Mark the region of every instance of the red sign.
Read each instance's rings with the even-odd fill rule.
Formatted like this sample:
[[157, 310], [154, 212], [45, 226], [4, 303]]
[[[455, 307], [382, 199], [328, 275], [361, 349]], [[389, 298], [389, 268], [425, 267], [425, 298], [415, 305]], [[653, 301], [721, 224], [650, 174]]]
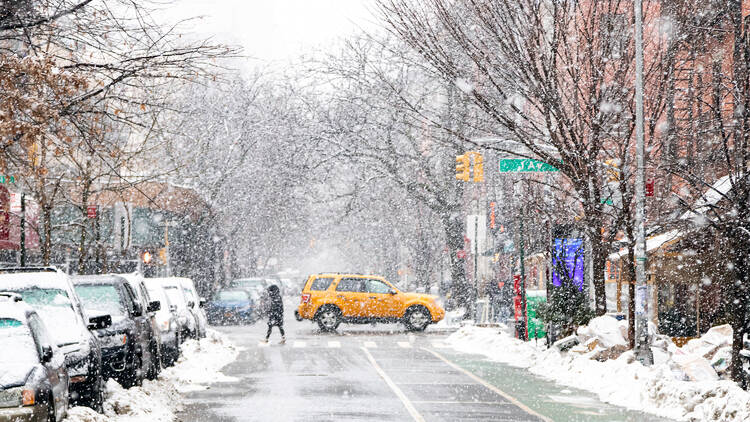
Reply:
[[467, 255], [465, 250], [458, 250], [456, 254], [456, 255], [458, 259], [462, 259], [466, 258], [466, 254]]
[[500, 281], [496, 284], [498, 284], [498, 288], [502, 289], [503, 288], [505, 283], [502, 281]]
[[514, 316], [516, 321], [520, 320], [522, 316], [522, 304], [521, 297], [519, 296], [515, 296], [514, 299]]
[[514, 275], [513, 278], [514, 288], [514, 292], [516, 295], [520, 295], [521, 285], [520, 287], [521, 276], [519, 275]]
[[87, 217], [90, 218], [95, 218], [97, 217], [97, 213], [98, 207], [97, 205], [88, 205], [87, 208]]
[[490, 206], [490, 227], [491, 229], [495, 229], [496, 225], [496, 218], [495, 211], [496, 203], [491, 201]]
[[655, 182], [653, 178], [650, 178], [645, 181], [645, 196], [649, 197], [653, 197], [654, 195]]

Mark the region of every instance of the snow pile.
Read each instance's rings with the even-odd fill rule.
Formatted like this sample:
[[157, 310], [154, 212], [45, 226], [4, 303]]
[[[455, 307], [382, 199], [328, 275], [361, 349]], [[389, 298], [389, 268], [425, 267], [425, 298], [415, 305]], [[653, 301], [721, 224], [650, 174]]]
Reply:
[[213, 330], [208, 330], [206, 338], [199, 340], [188, 340], [181, 346], [182, 354], [176, 365], [162, 371], [161, 377], [172, 381], [179, 392], [184, 392], [207, 389], [206, 384], [218, 382], [231, 382], [237, 379], [218, 372], [227, 364], [235, 360], [239, 352], [237, 348], [222, 334]]
[[223, 367], [236, 359], [238, 351], [223, 335], [213, 330], [208, 330], [206, 339], [189, 340], [182, 344], [182, 355], [175, 366], [164, 369], [157, 380], [153, 381], [144, 380], [143, 386], [125, 389], [112, 379], [107, 381], [103, 415], [85, 407], [76, 407], [69, 409], [65, 422], [105, 422], [109, 421], [124, 422], [138, 421], [159, 422], [169, 422], [177, 420], [175, 413], [182, 410], [180, 393], [192, 390], [208, 388], [203, 384], [234, 380], [218, 372]]
[[[450, 336], [445, 342], [459, 351], [486, 355], [491, 359], [527, 369], [534, 374], [557, 381], [561, 384], [587, 390], [597, 394], [602, 401], [628, 408], [680, 420], [737, 422], [750, 420], [750, 395], [730, 380], [720, 380], [713, 364], [724, 358], [722, 365], [726, 364], [725, 346], [731, 339], [731, 327], [727, 337], [727, 327], [715, 327], [700, 339], [696, 339], [681, 349], [662, 338], [655, 342], [653, 349], [655, 364], [647, 368], [635, 361], [632, 351], [626, 351], [626, 337], [621, 329], [623, 324], [610, 317], [600, 317], [592, 320], [589, 326], [579, 328], [581, 344], [566, 352], [529, 342], [523, 342], [493, 328], [465, 327]], [[608, 359], [599, 359], [602, 355], [613, 350], [619, 350]]]

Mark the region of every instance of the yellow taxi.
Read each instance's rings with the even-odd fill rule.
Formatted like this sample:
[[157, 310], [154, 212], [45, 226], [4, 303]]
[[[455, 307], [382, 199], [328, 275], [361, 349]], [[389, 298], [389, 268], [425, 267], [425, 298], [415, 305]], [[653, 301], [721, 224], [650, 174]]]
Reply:
[[402, 292], [382, 277], [368, 275], [328, 273], [330, 274], [314, 274], [309, 277], [302, 291], [300, 305], [294, 314], [299, 321], [306, 319], [316, 321], [323, 331], [333, 331], [342, 323], [402, 322], [409, 331], [423, 331], [430, 323], [436, 323], [444, 318], [445, 312], [437, 296], [424, 294]]

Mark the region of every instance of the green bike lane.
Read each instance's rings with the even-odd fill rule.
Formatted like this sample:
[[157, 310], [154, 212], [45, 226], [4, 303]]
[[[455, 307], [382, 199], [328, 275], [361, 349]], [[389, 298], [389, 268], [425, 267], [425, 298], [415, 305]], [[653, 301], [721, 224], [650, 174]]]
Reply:
[[531, 409], [557, 422], [642, 422], [673, 421], [673, 420], [638, 411], [634, 411], [602, 402], [594, 393], [580, 389], [561, 385], [531, 373], [527, 370], [492, 361], [481, 355], [474, 355], [456, 351], [450, 348], [442, 348], [436, 351], [446, 359], [504, 392]]

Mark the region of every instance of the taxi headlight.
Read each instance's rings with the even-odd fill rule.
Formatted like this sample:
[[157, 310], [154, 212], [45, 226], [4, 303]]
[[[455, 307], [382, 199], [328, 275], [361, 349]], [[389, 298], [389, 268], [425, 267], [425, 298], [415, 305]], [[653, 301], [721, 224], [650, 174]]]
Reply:
[[113, 335], [109, 335], [100, 337], [100, 340], [102, 347], [116, 347], [124, 345], [127, 343], [127, 334], [115, 334]]

